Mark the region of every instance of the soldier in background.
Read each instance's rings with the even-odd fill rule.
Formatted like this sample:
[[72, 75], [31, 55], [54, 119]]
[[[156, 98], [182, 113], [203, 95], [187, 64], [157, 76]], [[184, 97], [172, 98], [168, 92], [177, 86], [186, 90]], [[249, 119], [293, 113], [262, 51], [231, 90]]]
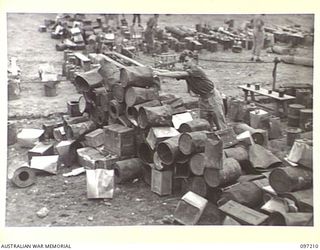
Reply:
[[260, 54], [263, 47], [264, 41], [264, 22], [263, 18], [264, 16], [262, 13], [261, 15], [257, 15], [252, 21], [253, 29], [253, 47], [251, 61], [262, 62], [262, 61], [260, 58]]
[[154, 33], [156, 32], [156, 28], [157, 28], [159, 14], [154, 14], [154, 16], [149, 19], [147, 23], [147, 26], [145, 32], [145, 40], [147, 44], [147, 53], [153, 53], [154, 47]]

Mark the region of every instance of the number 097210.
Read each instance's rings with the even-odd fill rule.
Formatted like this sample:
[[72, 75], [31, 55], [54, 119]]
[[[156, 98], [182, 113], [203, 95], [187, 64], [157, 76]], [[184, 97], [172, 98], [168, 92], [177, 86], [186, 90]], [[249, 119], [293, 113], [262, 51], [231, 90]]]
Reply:
[[318, 248], [318, 244], [300, 244], [300, 248], [305, 249], [313, 249]]

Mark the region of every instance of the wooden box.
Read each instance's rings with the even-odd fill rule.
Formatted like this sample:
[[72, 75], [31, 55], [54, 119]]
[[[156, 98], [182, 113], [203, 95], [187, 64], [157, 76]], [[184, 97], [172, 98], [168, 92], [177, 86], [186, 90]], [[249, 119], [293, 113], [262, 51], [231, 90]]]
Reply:
[[161, 196], [166, 195], [170, 195], [172, 192], [172, 177], [173, 175], [172, 171], [168, 170], [169, 171], [159, 171], [155, 169], [152, 169], [151, 172], [151, 191]]
[[190, 191], [184, 195], [179, 202], [175, 210], [174, 215], [174, 219], [180, 223], [186, 225], [196, 225], [199, 220], [208, 202], [206, 199]]
[[85, 137], [86, 145], [90, 147], [98, 147], [104, 144], [104, 133], [103, 129], [97, 129], [85, 135]]
[[81, 148], [77, 149], [78, 161], [81, 166], [93, 169], [112, 169], [112, 167], [111, 167], [115, 162], [119, 160], [119, 157], [109, 154], [111, 155], [106, 156], [102, 154], [97, 150], [91, 147], [83, 147], [85, 148]]
[[268, 219], [267, 215], [254, 210], [243, 205], [232, 200], [229, 201], [218, 208], [227, 215], [228, 215], [235, 219], [242, 224], [247, 225], [257, 225], [261, 224]]
[[133, 128], [129, 128], [122, 125], [117, 124], [113, 124], [108, 126], [104, 126], [105, 139], [104, 143], [105, 147], [106, 150], [119, 156], [135, 156], [136, 154], [135, 132]]

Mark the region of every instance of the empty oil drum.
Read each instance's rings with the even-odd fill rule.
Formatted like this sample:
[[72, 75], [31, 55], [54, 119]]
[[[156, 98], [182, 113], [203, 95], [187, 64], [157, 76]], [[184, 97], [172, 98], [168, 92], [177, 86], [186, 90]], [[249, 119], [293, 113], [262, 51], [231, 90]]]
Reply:
[[133, 106], [137, 104], [143, 103], [151, 100], [155, 100], [159, 98], [159, 94], [157, 89], [153, 88], [143, 88], [135, 87], [131, 87], [126, 90], [124, 99], [127, 106]]
[[138, 122], [139, 127], [143, 129], [148, 127], [157, 126], [171, 126], [172, 124], [172, 108], [168, 105], [163, 105], [165, 106], [149, 107], [142, 107], [139, 109]]
[[306, 108], [302, 105], [298, 104], [290, 104], [288, 108], [288, 126], [295, 127], [299, 127], [300, 115], [300, 110]]
[[130, 66], [132, 67], [122, 68], [120, 71], [120, 81], [123, 87], [132, 86], [143, 87], [150, 86], [154, 85], [153, 80], [153, 71], [150, 67], [138, 66]]
[[295, 100], [297, 104], [300, 104], [306, 107], [306, 108], [310, 108], [312, 105], [312, 95], [310, 90], [302, 89], [297, 89], [296, 92], [296, 100]]
[[313, 110], [311, 109], [302, 109], [300, 110], [299, 127], [302, 129], [306, 131], [311, 131], [313, 127]]
[[287, 140], [287, 144], [288, 146], [292, 146], [295, 140], [295, 139], [299, 139], [301, 136], [302, 130], [299, 128], [287, 128], [286, 130]]
[[209, 168], [205, 168], [204, 173], [204, 178], [207, 184], [211, 187], [215, 187], [222, 186], [236, 182], [236, 180], [240, 177], [241, 173], [241, 169], [240, 165], [238, 161], [232, 158], [226, 158], [224, 159], [223, 160], [223, 167], [221, 170], [217, 169]]
[[208, 121], [204, 119], [194, 119], [194, 120], [184, 123], [181, 124], [178, 130], [182, 133], [187, 132], [201, 131], [205, 130], [210, 131], [211, 129], [211, 127]]
[[310, 188], [312, 184], [312, 171], [307, 170], [299, 167], [284, 167], [280, 168], [280, 167], [271, 171], [270, 175], [269, 176], [269, 181], [272, 188], [279, 194], [294, 191]]
[[207, 133], [204, 131], [196, 131], [194, 132], [184, 133], [180, 135], [179, 142], [179, 149], [183, 154], [188, 155], [195, 153], [199, 153], [204, 152], [205, 148], [205, 144], [207, 139]]
[[178, 156], [181, 153], [179, 149], [178, 143], [180, 135], [168, 139], [159, 143], [156, 150], [158, 154], [159, 157], [164, 164], [169, 165], [173, 164]]
[[218, 205], [220, 206], [226, 203], [227, 201], [232, 200], [249, 207], [254, 208], [262, 203], [263, 199], [262, 200], [263, 194], [262, 189], [258, 187], [258, 186], [251, 182], [242, 182], [244, 183], [239, 183], [230, 187], [222, 192], [221, 197], [222, 198], [218, 201]]
[[134, 179], [139, 177], [143, 175], [144, 170], [143, 167], [147, 164], [145, 164], [138, 158], [133, 158], [125, 160], [119, 161], [113, 164], [113, 166], [115, 177], [115, 182], [118, 183], [123, 183]]
[[193, 155], [192, 155], [191, 159], [190, 157], [189, 166], [191, 173], [197, 176], [202, 176], [204, 172], [205, 166], [205, 153], [197, 153]]
[[76, 77], [75, 78], [75, 84], [80, 91], [86, 92], [93, 88], [100, 87], [102, 86], [103, 79], [101, 75], [98, 73], [97, 69], [93, 69], [84, 73], [78, 73]]
[[89, 120], [89, 121], [77, 123], [75, 124], [70, 124], [67, 126], [66, 135], [68, 139], [77, 139], [84, 135], [85, 134], [90, 132], [97, 128], [94, 122]]

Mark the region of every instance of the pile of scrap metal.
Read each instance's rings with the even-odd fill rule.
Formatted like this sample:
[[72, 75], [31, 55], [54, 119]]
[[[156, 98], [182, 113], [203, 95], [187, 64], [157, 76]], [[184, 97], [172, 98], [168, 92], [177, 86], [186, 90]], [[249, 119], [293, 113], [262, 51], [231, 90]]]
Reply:
[[99, 15], [96, 19], [87, 18], [85, 14], [75, 14], [73, 15], [66, 14], [62, 15], [58, 15], [56, 20], [45, 20], [44, 25], [39, 26], [39, 31], [42, 32], [51, 31], [51, 37], [54, 39], [61, 39], [60, 43], [56, 44], [56, 48], [58, 51], [62, 51], [66, 49], [77, 50], [86, 50], [88, 54], [97, 52], [100, 53], [104, 51], [116, 50], [122, 53], [121, 50], [126, 51], [132, 47], [132, 41], [130, 44], [130, 40], [138, 41], [141, 42], [143, 36], [141, 30], [130, 31], [127, 22], [121, 22], [121, 24], [118, 28], [115, 24], [108, 21], [108, 15]]

